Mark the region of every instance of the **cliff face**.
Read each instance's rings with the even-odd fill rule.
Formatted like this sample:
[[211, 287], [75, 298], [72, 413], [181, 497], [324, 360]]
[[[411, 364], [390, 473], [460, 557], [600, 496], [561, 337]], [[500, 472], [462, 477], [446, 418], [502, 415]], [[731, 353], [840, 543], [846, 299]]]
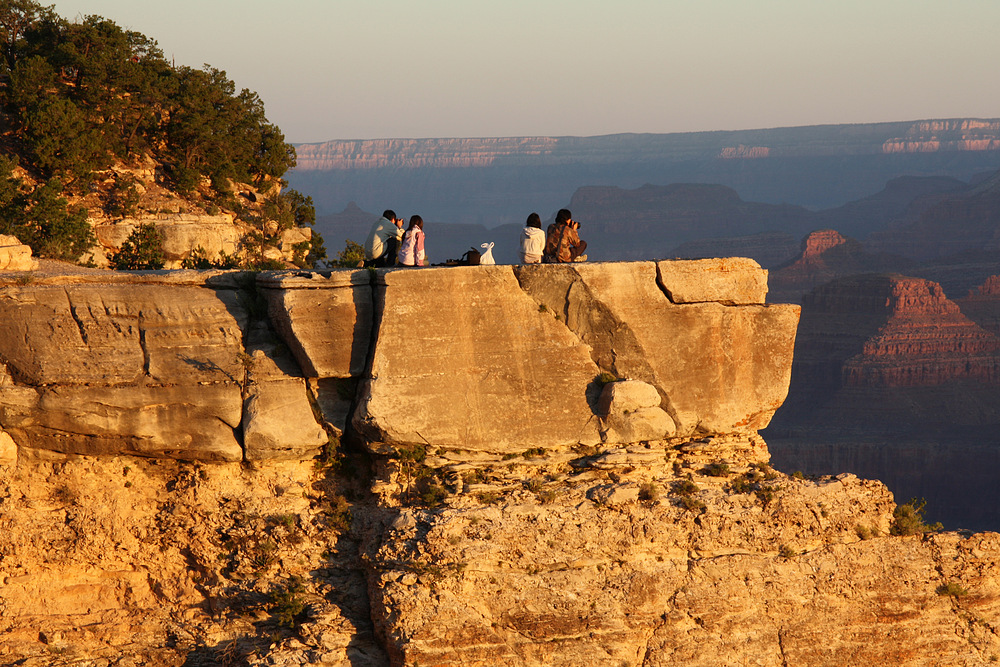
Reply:
[[[347, 140], [297, 146], [298, 166], [287, 175], [292, 187], [313, 197], [320, 215], [339, 212], [353, 200], [364, 210], [378, 213], [388, 207], [405, 214], [418, 213], [427, 221], [495, 226], [522, 223], [532, 210], [546, 217], [563, 208], [580, 186], [603, 185], [634, 189], [646, 184], [695, 183], [721, 184], [737, 191], [746, 201], [797, 205], [817, 210], [868, 197], [902, 174], [934, 174], [967, 182], [975, 175], [996, 169], [997, 120], [962, 120], [819, 126], [742, 131], [665, 134], [622, 134], [592, 137], [524, 137], [520, 138]], [[691, 239], [683, 238], [643, 255], [609, 255], [607, 259], [645, 259], [671, 256], [670, 249]], [[797, 238], [814, 228], [831, 227], [859, 239], [872, 230], [848, 229], [825, 219], [793, 233]], [[741, 236], [780, 230], [768, 225], [737, 233]], [[936, 141], [938, 151], [923, 150]]]
[[[845, 475], [802, 480], [770, 469], [768, 448], [757, 434], [786, 396], [798, 307], [765, 305], [766, 274], [746, 259], [679, 262], [266, 274], [150, 274], [121, 277], [36, 276], [34, 283], [6, 279], [0, 292], [6, 320], [20, 327], [0, 340], [6, 372], [0, 382], [0, 614], [3, 661], [56, 665], [130, 658], [134, 664], [485, 665], [620, 664], [705, 665], [755, 660], [764, 665], [854, 663], [986, 662], [1000, 651], [1000, 638], [987, 621], [998, 613], [1000, 543], [995, 535], [888, 537], [894, 503], [884, 485]], [[948, 583], [969, 593], [954, 597], [937, 592]], [[345, 447], [314, 453], [343, 434]]]

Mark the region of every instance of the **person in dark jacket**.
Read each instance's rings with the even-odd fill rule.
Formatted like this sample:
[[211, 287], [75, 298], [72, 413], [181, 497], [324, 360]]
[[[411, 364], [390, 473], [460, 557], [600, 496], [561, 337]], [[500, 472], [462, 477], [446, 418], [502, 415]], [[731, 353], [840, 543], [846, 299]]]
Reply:
[[561, 263], [586, 260], [585, 251], [587, 247], [586, 242], [582, 241], [578, 235], [579, 223], [572, 219], [571, 212], [567, 209], [561, 209], [556, 216], [555, 222], [547, 227], [546, 242], [543, 261], [549, 263]]

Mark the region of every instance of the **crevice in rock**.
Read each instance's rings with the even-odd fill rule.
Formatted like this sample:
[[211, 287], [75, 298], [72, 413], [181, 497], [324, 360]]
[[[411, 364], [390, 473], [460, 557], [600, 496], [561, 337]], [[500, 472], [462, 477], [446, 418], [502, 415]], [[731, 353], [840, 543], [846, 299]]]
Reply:
[[68, 311], [77, 326], [81, 340], [85, 345], [88, 344], [88, 337], [82, 319], [78, 316], [77, 311], [70, 297], [68, 290], [63, 290], [66, 296], [68, 307]]
[[663, 281], [662, 274], [659, 262], [655, 262], [656, 270], [656, 277], [655, 282], [658, 288], [665, 296], [669, 302], [676, 305], [677, 303], [672, 294]]

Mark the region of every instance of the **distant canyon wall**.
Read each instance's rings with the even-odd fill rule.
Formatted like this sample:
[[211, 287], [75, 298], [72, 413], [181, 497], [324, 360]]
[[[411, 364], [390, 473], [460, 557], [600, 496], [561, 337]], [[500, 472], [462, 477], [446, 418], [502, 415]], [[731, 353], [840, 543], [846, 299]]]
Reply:
[[321, 216], [341, 212], [353, 201], [365, 211], [379, 212], [389, 207], [407, 216], [417, 213], [430, 222], [479, 224], [488, 228], [524, 221], [533, 210], [546, 219], [568, 203], [578, 189], [587, 185], [638, 188], [646, 184], [701, 183], [727, 185], [748, 201], [805, 206], [814, 209], [830, 208], [877, 193], [888, 181], [903, 174], [948, 176], [964, 181], [1000, 167], [1000, 119], [957, 119], [945, 120], [666, 134], [620, 134], [590, 137], [550, 137], [342, 140], [296, 145], [298, 164], [287, 176], [292, 186], [313, 197]]
[[[436, 167], [482, 167], [496, 164], [531, 163], [558, 164], [569, 160], [591, 162], [628, 159], [633, 156], [647, 159], [657, 154], [674, 159], [709, 158], [717, 157], [758, 159], [772, 157], [914, 153], [937, 151], [983, 151], [1000, 149], [1000, 119], [955, 119], [946, 120], [730, 131], [664, 134], [622, 134], [588, 137], [425, 138], [421, 139], [338, 140], [296, 145], [298, 171]], [[800, 139], [810, 134], [819, 140], [805, 146]]]

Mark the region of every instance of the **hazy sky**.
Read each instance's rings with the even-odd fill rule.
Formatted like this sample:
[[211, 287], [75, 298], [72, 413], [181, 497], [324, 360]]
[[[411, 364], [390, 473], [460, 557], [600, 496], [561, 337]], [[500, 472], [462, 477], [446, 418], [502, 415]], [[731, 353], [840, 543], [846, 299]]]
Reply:
[[961, 117], [1000, 117], [1000, 91], [995, 66], [1000, 60], [1000, 3], [996, 0], [493, 0], [268, 0], [173, 0], [151, 4], [134, 0], [55, 0], [56, 11], [69, 20], [95, 13], [151, 37], [179, 65], [211, 65], [226, 72], [237, 85], [260, 93], [270, 118], [292, 142], [395, 137], [584, 136], [625, 132], [673, 132]]

